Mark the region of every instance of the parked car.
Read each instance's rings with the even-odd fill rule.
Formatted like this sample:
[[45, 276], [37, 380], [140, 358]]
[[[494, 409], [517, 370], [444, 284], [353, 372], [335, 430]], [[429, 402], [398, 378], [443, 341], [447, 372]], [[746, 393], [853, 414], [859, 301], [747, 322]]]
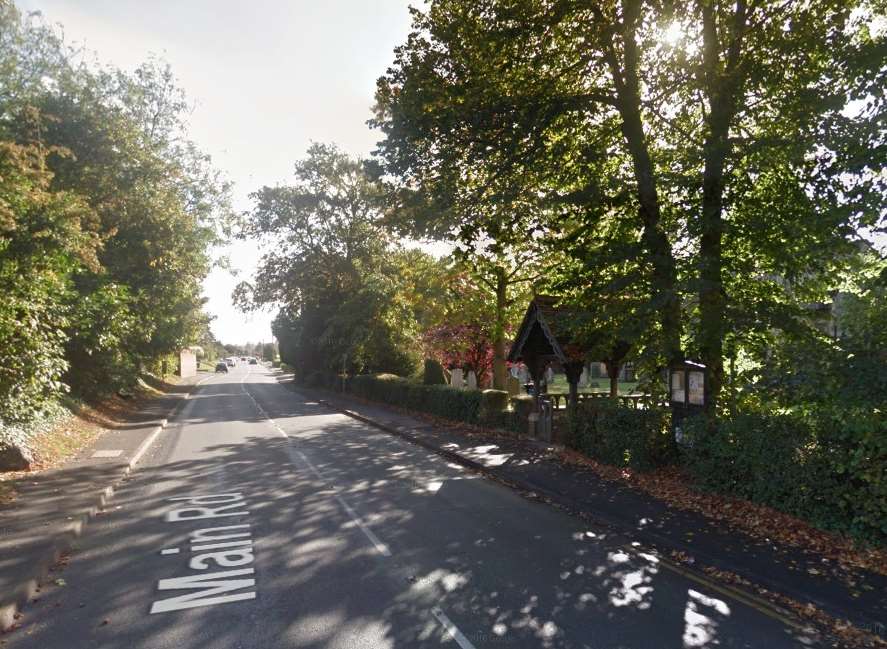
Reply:
[[222, 372], [227, 373], [228, 371], [228, 365], [225, 361], [221, 361], [216, 364], [215, 368], [215, 372]]

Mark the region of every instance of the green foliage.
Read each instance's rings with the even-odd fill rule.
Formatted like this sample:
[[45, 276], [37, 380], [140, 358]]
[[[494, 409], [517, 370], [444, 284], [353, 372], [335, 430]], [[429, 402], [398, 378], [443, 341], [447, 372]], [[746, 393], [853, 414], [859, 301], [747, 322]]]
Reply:
[[810, 481], [804, 479], [810, 458], [804, 451], [808, 443], [813, 440], [812, 431], [801, 421], [790, 416], [745, 414], [724, 422], [715, 431], [707, 432], [704, 422], [689, 420], [687, 424], [687, 439], [692, 445], [687, 453], [689, 468], [703, 486], [773, 506], [780, 506], [790, 511], [796, 510], [812, 496]]
[[481, 391], [481, 410], [482, 416], [486, 413], [490, 412], [494, 413], [508, 409], [509, 396], [508, 392], [494, 389], [486, 389]]
[[673, 442], [670, 432], [670, 416], [667, 410], [656, 408], [638, 409], [627, 407], [609, 400], [599, 399], [581, 403], [569, 412], [569, 445], [592, 458], [611, 465], [629, 467], [640, 470], [647, 470], [670, 463], [675, 459]]
[[276, 360], [277, 354], [277, 345], [273, 342], [267, 342], [262, 344], [261, 353], [261, 359], [265, 361], [272, 362]]
[[50, 400], [65, 389], [60, 379], [67, 365], [64, 355], [65, 336], [60, 327], [64, 326], [67, 310], [62, 302], [66, 297], [63, 287], [49, 277], [31, 277], [39, 281], [25, 283], [0, 262], [0, 289], [4, 297], [0, 305], [0, 423], [16, 424], [28, 421], [36, 417]]
[[351, 393], [364, 398], [449, 419], [473, 424], [478, 422], [481, 408], [481, 392], [474, 390], [463, 390], [443, 385], [425, 385], [390, 374], [358, 375], [349, 380], [348, 389]]
[[504, 409], [506, 410], [482, 410], [481, 417], [479, 423], [483, 427], [510, 433], [516, 436], [521, 435], [526, 435], [528, 431], [528, 421], [526, 415], [514, 410]]
[[389, 372], [412, 376], [420, 366], [418, 338], [420, 325], [435, 311], [434, 292], [441, 287], [433, 281], [441, 274], [439, 264], [431, 256], [416, 250], [403, 250], [382, 226], [380, 186], [368, 176], [363, 161], [350, 157], [332, 145], [313, 144], [305, 159], [296, 164], [296, 179], [291, 186], [265, 187], [251, 195], [256, 205], [241, 225], [240, 236], [261, 238], [268, 250], [252, 283], [240, 284], [236, 296], [242, 307], [251, 308], [273, 303], [283, 305], [273, 325], [282, 358], [301, 373], [330, 372]]
[[19, 424], [32, 418], [68, 388], [83, 395], [105, 392], [134, 380], [138, 372], [155, 366], [160, 359], [205, 334], [208, 320], [202, 313], [201, 282], [209, 267], [207, 247], [216, 240], [217, 225], [227, 212], [227, 188], [205, 158], [186, 138], [184, 118], [188, 107], [167, 66], [149, 62], [130, 75], [111, 68], [96, 69], [74, 62], [79, 58], [38, 14], [21, 15], [12, 3], [0, 3], [0, 295], [0, 422]]
[[423, 383], [427, 385], [443, 385], [447, 384], [446, 379], [442, 365], [436, 359], [425, 359], [424, 364]]
[[38, 435], [51, 429], [63, 419], [70, 416], [80, 404], [66, 397], [60, 400], [45, 400], [37, 411], [38, 416], [32, 416], [23, 421], [0, 420], [0, 452], [6, 447], [15, 447], [29, 454], [32, 449], [32, 440]]
[[110, 391], [131, 383], [139, 370], [137, 358], [128, 347], [130, 341], [137, 333], [139, 328], [126, 287], [101, 282], [94, 290], [82, 291], [80, 299], [73, 306], [67, 329], [66, 357], [70, 363], [65, 379], [85, 394]]
[[506, 431], [518, 435], [526, 434], [528, 409], [524, 408], [509, 409], [509, 393], [505, 391], [488, 389], [481, 392], [481, 405], [479, 415], [479, 423], [484, 427]]
[[630, 343], [650, 371], [683, 354], [699, 358], [710, 367], [710, 414], [714, 415], [728, 354], [770, 331], [794, 327], [808, 302], [828, 302], [836, 269], [844, 266], [852, 237], [884, 228], [885, 177], [884, 31], [869, 28], [884, 18], [884, 3], [826, 0], [810, 3], [694, 3], [676, 13], [673, 3], [562, 3], [492, 0], [479, 6], [462, 0], [434, 0], [413, 12], [413, 30], [378, 83], [375, 125], [385, 134], [377, 153], [407, 215], [428, 231], [480, 243], [531, 239], [562, 260], [547, 279], [588, 311], [587, 331], [609, 333]]
[[63, 391], [62, 375], [69, 365], [64, 355], [65, 331], [72, 309], [73, 294], [70, 276], [75, 270], [95, 265], [98, 240], [91, 230], [91, 212], [77, 196], [51, 189], [52, 174], [46, 167], [47, 149], [35, 145], [23, 146], [0, 140], [0, 294], [4, 295], [0, 303], [0, 421], [19, 423], [32, 419], [51, 397]]
[[706, 488], [762, 503], [806, 519], [822, 527], [842, 532], [883, 545], [887, 539], [887, 424], [883, 414], [852, 408], [839, 408], [777, 414], [762, 412], [748, 412], [720, 422], [716, 429], [709, 429], [699, 420], [686, 426], [692, 445], [685, 452], [686, 465], [699, 484]]

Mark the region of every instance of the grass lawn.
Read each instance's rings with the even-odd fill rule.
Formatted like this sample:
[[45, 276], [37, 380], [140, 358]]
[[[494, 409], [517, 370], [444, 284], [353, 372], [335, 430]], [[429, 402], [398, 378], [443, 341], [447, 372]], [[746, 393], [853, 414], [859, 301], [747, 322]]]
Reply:
[[[610, 383], [608, 378], [598, 378], [596, 379], [591, 379], [589, 387], [579, 387], [579, 393], [609, 392]], [[554, 379], [548, 386], [549, 393], [563, 393], [565, 394], [569, 392], [569, 385], [564, 374], [555, 374]], [[619, 381], [618, 386], [619, 394], [628, 394], [634, 392], [638, 384], [636, 381]]]

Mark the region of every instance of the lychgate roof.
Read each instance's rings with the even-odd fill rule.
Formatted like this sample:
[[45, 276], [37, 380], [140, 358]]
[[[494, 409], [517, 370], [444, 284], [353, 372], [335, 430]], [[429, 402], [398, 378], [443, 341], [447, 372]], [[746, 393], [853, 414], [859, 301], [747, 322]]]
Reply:
[[573, 337], [570, 331], [570, 326], [573, 321], [574, 308], [557, 306], [558, 297], [540, 295], [533, 298], [528, 307], [508, 356], [508, 361], [513, 362], [521, 361], [526, 356], [555, 360], [563, 364], [571, 361], [565, 350], [572, 342]]

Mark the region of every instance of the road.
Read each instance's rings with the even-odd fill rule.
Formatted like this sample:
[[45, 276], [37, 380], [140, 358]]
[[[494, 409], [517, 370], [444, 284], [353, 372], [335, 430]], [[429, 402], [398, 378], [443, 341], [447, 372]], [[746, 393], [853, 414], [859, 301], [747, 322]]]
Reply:
[[542, 647], [808, 647], [810, 642], [782, 622], [676, 573], [631, 547], [631, 540], [590, 525], [479, 477], [429, 452], [311, 402], [280, 383], [265, 367], [244, 365], [203, 382], [115, 496], [110, 508], [90, 525], [56, 584], [44, 589], [40, 601], [25, 609], [22, 628], [3, 637], [6, 647], [47, 649], [81, 647], [142, 649], [235, 648]]

